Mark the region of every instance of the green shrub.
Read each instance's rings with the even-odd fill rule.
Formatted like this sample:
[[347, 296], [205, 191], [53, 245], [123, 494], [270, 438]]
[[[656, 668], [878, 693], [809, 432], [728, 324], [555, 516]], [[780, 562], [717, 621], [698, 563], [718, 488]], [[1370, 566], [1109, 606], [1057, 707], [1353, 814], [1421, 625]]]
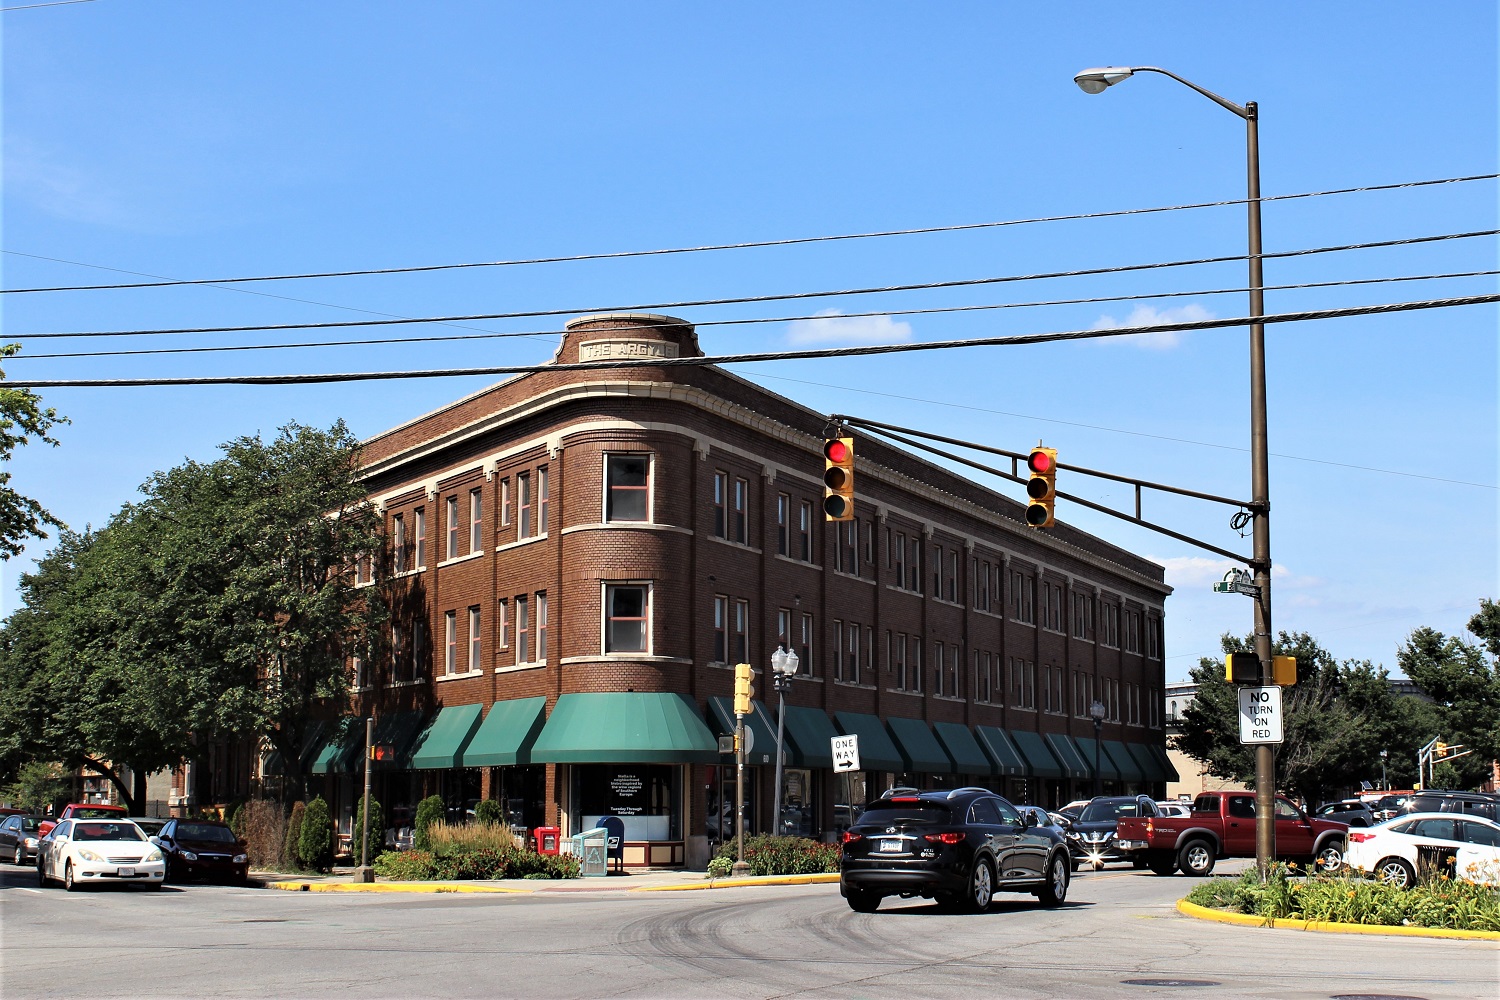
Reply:
[[300, 851], [300, 841], [301, 829], [305, 813], [305, 803], [298, 801], [293, 804], [291, 812], [286, 824], [285, 837], [282, 853], [282, 860], [285, 865], [294, 869], [301, 868], [303, 863]]
[[[383, 850], [385, 829], [383, 811], [380, 803], [371, 796], [370, 803], [369, 845], [371, 855], [377, 855]], [[351, 831], [351, 853], [357, 859], [362, 858], [364, 819], [364, 796], [361, 796]]]
[[375, 874], [382, 878], [406, 881], [432, 880], [436, 877], [435, 860], [431, 852], [414, 851], [386, 851], [377, 856], [372, 865]]
[[505, 825], [504, 812], [499, 802], [491, 799], [483, 799], [475, 805], [474, 823], [480, 825]]
[[242, 801], [234, 805], [229, 814], [229, 824], [236, 837], [243, 840], [245, 836], [245, 815], [244, 811], [245, 805]]
[[319, 872], [326, 872], [332, 868], [334, 849], [334, 829], [328, 804], [319, 796], [306, 805], [302, 820], [298, 843], [298, 853], [305, 865]]
[[435, 823], [444, 821], [446, 813], [443, 801], [440, 796], [434, 795], [420, 800], [415, 814], [413, 844], [416, 850], [430, 850], [428, 836], [429, 828]]
[[[841, 850], [838, 845], [820, 843], [806, 838], [758, 834], [744, 838], [744, 858], [752, 874], [757, 876], [826, 873], [838, 872]], [[731, 865], [736, 857], [736, 844], [732, 839], [720, 846], [717, 857], [730, 859]]]
[[265, 799], [248, 801], [243, 810], [242, 819], [249, 863], [252, 869], [263, 870], [279, 870], [284, 864], [286, 818], [279, 803]]
[[428, 851], [383, 852], [375, 861], [373, 867], [377, 876], [388, 879], [416, 881], [429, 880], [446, 881], [514, 879], [564, 879], [580, 877], [580, 865], [572, 856], [545, 856], [511, 846], [502, 849], [474, 848], [438, 855]]
[[707, 868], [707, 875], [712, 878], [721, 878], [729, 876], [732, 872], [733, 860], [728, 856], [716, 856], [709, 861]]

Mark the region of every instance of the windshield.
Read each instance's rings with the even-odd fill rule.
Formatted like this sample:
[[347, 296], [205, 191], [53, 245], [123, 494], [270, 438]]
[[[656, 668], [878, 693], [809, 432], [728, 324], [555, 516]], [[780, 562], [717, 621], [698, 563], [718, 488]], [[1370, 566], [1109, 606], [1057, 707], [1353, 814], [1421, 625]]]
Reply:
[[89, 822], [75, 824], [72, 834], [73, 841], [137, 841], [145, 839], [140, 830], [132, 823], [98, 823]]
[[71, 814], [73, 818], [86, 819], [105, 819], [123, 815], [122, 809], [114, 808], [90, 808], [84, 807], [73, 809]]
[[1122, 817], [1134, 817], [1139, 815], [1139, 803], [1134, 800], [1125, 800], [1121, 801], [1093, 801], [1084, 810], [1079, 820], [1084, 823], [1101, 822], [1113, 822]]
[[943, 805], [926, 802], [905, 804], [879, 803], [867, 809], [858, 820], [860, 825], [915, 823], [943, 824], [949, 821], [949, 810]]
[[177, 839], [182, 840], [205, 841], [229, 843], [235, 842], [236, 838], [231, 830], [227, 827], [212, 824], [194, 823], [180, 823], [176, 830]]

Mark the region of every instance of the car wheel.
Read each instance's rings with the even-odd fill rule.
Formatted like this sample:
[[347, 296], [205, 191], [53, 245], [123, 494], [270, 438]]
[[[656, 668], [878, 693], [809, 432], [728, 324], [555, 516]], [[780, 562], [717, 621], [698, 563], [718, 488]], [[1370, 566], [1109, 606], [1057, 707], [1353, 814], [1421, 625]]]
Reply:
[[40, 888], [46, 888], [48, 884], [49, 880], [41, 859], [39, 856], [36, 868], [38, 879], [38, 884]]
[[71, 862], [65, 862], [63, 880], [64, 886], [67, 891], [72, 892], [78, 891], [81, 887], [75, 879]]
[[1314, 865], [1318, 871], [1326, 873], [1338, 872], [1343, 866], [1343, 857], [1344, 843], [1340, 840], [1330, 840], [1319, 850], [1314, 860]]
[[1068, 865], [1060, 855], [1054, 855], [1049, 863], [1047, 880], [1039, 890], [1038, 897], [1043, 905], [1051, 907], [1059, 906], [1065, 901], [1068, 889], [1070, 870]]
[[876, 912], [882, 898], [880, 894], [868, 892], [848, 892], [845, 898], [851, 910], [861, 913], [871, 913]]
[[987, 859], [979, 858], [975, 863], [971, 876], [969, 890], [964, 900], [965, 908], [972, 912], [981, 913], [988, 910], [993, 900], [994, 886], [994, 878], [990, 863]]
[[1154, 859], [1148, 862], [1150, 869], [1155, 875], [1162, 876], [1170, 876], [1176, 871], [1176, 863], [1174, 859], [1168, 857], [1163, 859]]
[[1198, 877], [1208, 876], [1213, 870], [1215, 863], [1215, 854], [1210, 844], [1203, 840], [1193, 840], [1183, 846], [1177, 855], [1177, 865], [1186, 875]]
[[1383, 883], [1404, 889], [1413, 886], [1416, 881], [1416, 872], [1409, 862], [1399, 857], [1389, 857], [1380, 861], [1374, 868], [1375, 877]]

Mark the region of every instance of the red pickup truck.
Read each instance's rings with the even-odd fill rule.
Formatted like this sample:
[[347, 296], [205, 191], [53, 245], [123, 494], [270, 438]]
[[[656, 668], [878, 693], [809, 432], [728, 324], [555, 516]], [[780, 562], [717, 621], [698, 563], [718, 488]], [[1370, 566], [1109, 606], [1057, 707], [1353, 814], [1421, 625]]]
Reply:
[[124, 818], [128, 816], [128, 810], [122, 806], [103, 804], [69, 803], [57, 817], [45, 819], [39, 824], [39, 837], [45, 837], [61, 820], [73, 818], [96, 819], [109, 819]]
[[[1144, 858], [1147, 867], [1159, 875], [1168, 875], [1179, 869], [1190, 876], [1208, 876], [1218, 859], [1256, 856], [1256, 810], [1253, 792], [1204, 792], [1195, 798], [1190, 815], [1183, 817], [1122, 817], [1118, 823], [1116, 848], [1134, 858]], [[1315, 865], [1326, 871], [1340, 867], [1349, 825], [1328, 820], [1312, 819], [1287, 799], [1278, 797], [1275, 804], [1275, 835], [1277, 858]]]

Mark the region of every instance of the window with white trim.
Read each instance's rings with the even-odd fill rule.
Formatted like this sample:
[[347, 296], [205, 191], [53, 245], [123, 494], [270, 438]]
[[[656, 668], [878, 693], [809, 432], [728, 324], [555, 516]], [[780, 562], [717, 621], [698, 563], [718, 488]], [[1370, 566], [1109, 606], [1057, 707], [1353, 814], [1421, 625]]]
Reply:
[[479, 606], [472, 606], [467, 609], [469, 642], [468, 670], [472, 672], [482, 670], [481, 645], [481, 611]]
[[445, 614], [445, 675], [452, 675], [457, 672], [457, 647], [458, 639], [456, 611], [449, 610]]
[[728, 663], [728, 597], [724, 595], [715, 595], [713, 599], [713, 662]]
[[748, 480], [741, 478], [736, 478], [734, 482], [732, 517], [732, 540], [741, 544], [748, 544], [748, 497], [749, 487]]
[[530, 603], [527, 595], [518, 595], [514, 598], [515, 612], [515, 628], [516, 664], [519, 665], [531, 662], [531, 634]]
[[649, 454], [607, 454], [605, 458], [605, 521], [648, 522], [650, 518], [650, 477], [651, 459]]
[[482, 524], [482, 495], [481, 488], [474, 488], [469, 491], [470, 553], [481, 552], [484, 548]]
[[650, 587], [646, 584], [605, 584], [605, 604], [604, 651], [608, 653], [632, 652], [648, 653], [650, 645], [649, 612]]
[[777, 519], [777, 555], [788, 556], [790, 552], [789, 536], [790, 528], [789, 520], [791, 497], [785, 493], [780, 493], [777, 497], [776, 515]]
[[426, 567], [426, 533], [425, 510], [422, 506], [414, 510], [414, 517], [415, 567], [419, 569]]
[[531, 476], [529, 472], [517, 473], [517, 540], [533, 537], [533, 504]]
[[741, 599], [736, 599], [733, 603], [733, 613], [731, 639], [731, 655], [734, 663], [748, 662], [748, 622], [749, 616], [748, 601]]
[[497, 601], [497, 619], [496, 623], [497, 641], [497, 648], [506, 649], [510, 648], [509, 629], [509, 610], [508, 601], [502, 598]]
[[445, 506], [445, 526], [446, 546], [444, 559], [457, 559], [458, 553], [459, 526], [458, 521], [458, 504], [457, 495], [446, 497]]
[[545, 662], [547, 658], [548, 628], [548, 601], [546, 592], [537, 592], [535, 596], [536, 632], [536, 662]]
[[393, 570], [395, 574], [405, 573], [407, 566], [407, 543], [404, 516], [403, 514], [394, 514], [392, 520], [392, 550]]
[[537, 482], [537, 510], [536, 533], [539, 537], [547, 534], [549, 529], [550, 491], [549, 466], [541, 466], [536, 470]]

